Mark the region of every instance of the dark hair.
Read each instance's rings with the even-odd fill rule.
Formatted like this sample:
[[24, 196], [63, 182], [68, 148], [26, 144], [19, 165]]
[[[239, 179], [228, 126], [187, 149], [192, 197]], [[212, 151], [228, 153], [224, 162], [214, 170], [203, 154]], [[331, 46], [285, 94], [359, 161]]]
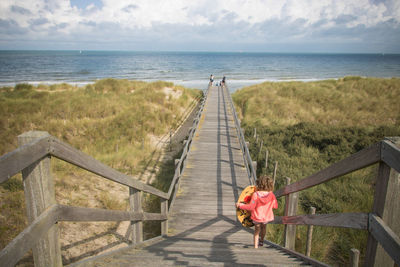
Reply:
[[257, 190], [262, 191], [273, 191], [274, 187], [272, 178], [268, 176], [264, 175], [263, 175], [259, 177], [256, 182]]

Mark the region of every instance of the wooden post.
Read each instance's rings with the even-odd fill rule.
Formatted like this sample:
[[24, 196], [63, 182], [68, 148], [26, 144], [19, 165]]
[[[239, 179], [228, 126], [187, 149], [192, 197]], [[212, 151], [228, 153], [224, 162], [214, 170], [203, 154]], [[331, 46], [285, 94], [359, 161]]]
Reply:
[[[278, 162], [276, 160], [275, 162], [273, 176], [273, 183], [275, 186], [276, 176], [278, 166]], [[289, 177], [289, 181], [290, 183], [290, 179]]]
[[254, 129], [254, 137], [255, 139], [257, 135], [257, 131], [255, 127]]
[[[56, 204], [55, 196], [54, 183], [53, 179], [51, 175], [50, 157], [45, 157], [23, 170], [22, 171], [28, 223], [32, 223], [39, 215], [52, 205]], [[61, 254], [59, 238], [59, 232], [58, 225], [54, 224], [49, 230], [36, 244], [32, 249], [33, 253], [34, 261], [35, 266], [62, 266]], [[47, 132], [35, 131], [30, 131], [18, 136], [18, 142], [20, 147], [31, 142], [39, 138], [50, 136]]]
[[259, 152], [258, 156], [261, 154], [263, 146], [263, 140], [261, 140], [261, 143], [259, 148]]
[[[287, 195], [286, 194], [285, 201], [285, 207], [284, 216], [292, 216], [296, 215], [297, 211], [298, 196], [298, 192]], [[284, 240], [285, 238], [285, 248], [287, 248], [293, 250], [295, 249], [295, 247], [296, 225], [289, 225], [285, 224], [285, 232], [284, 230], [285, 235]], [[286, 185], [290, 184], [290, 178], [286, 176]]]
[[265, 163], [265, 168], [267, 171], [268, 163], [269, 151], [267, 150], [266, 149]]
[[[142, 204], [142, 192], [138, 190], [131, 187], [129, 187], [129, 195], [130, 211], [137, 213], [143, 213]], [[134, 245], [143, 241], [143, 225], [142, 221], [131, 221], [132, 233], [132, 235], [131, 240]]]
[[175, 159], [175, 170], [178, 171], [178, 178], [181, 174], [180, 173], [180, 168], [176, 170], [177, 167], [180, 161], [180, 159]]
[[[161, 214], [168, 216], [168, 200], [166, 199], [161, 199]], [[161, 235], [164, 236], [168, 234], [168, 221], [167, 219], [161, 222]]]
[[360, 251], [357, 249], [353, 248], [352, 250], [351, 248], [350, 261], [351, 259], [350, 266], [351, 267], [358, 267], [359, 263], [359, 259]]
[[172, 130], [170, 130], [169, 135], [169, 151], [172, 151]]
[[254, 170], [256, 178], [257, 176], [257, 161], [252, 161], [253, 168]]
[[[391, 229], [395, 234], [400, 235], [400, 176], [397, 170], [390, 168], [386, 163], [382, 162], [379, 165], [379, 169], [377, 179], [375, 186], [374, 203], [372, 212], [377, 214]], [[365, 262], [365, 266], [394, 266], [394, 262], [391, 258], [378, 243], [369, 232], [368, 238]], [[400, 146], [400, 137], [396, 137], [389, 140], [397, 146]], [[384, 144], [381, 150], [385, 149]]]
[[[310, 257], [311, 253], [312, 242], [313, 226], [314, 225], [310, 225], [308, 226], [307, 235], [306, 252], [306, 256], [309, 257]], [[316, 208], [314, 207], [310, 207], [310, 214], [314, 215], [315, 214]]]

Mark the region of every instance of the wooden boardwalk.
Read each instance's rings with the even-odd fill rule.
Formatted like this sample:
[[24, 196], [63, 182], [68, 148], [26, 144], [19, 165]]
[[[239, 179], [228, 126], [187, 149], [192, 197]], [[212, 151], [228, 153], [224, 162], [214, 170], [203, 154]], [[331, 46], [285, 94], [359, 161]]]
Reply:
[[245, 229], [237, 222], [234, 205], [240, 191], [250, 183], [244, 164], [229, 103], [228, 92], [220, 87], [211, 87], [198, 129], [191, 148], [176, 200], [170, 212], [168, 237], [163, 238], [145, 247], [127, 249], [90, 261], [86, 261], [84, 265], [89, 266], [297, 266], [306, 264], [298, 259], [282, 251], [266, 245], [258, 249], [252, 248], [253, 229]]

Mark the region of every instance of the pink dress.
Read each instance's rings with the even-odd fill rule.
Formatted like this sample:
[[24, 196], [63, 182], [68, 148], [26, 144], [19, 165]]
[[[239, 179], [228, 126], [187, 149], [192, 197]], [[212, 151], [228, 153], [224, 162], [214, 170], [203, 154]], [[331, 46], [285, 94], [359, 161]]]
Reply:
[[276, 198], [273, 192], [263, 191], [257, 191], [253, 193], [251, 200], [249, 204], [240, 204], [238, 208], [251, 211], [251, 218], [254, 222], [259, 223], [267, 223], [274, 220], [274, 215], [272, 209], [278, 209], [278, 204]]

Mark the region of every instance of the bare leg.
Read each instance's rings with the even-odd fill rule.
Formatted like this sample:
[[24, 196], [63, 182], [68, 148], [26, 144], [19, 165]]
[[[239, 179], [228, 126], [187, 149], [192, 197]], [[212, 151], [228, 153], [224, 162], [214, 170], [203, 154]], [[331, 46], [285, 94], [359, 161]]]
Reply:
[[266, 224], [261, 224], [260, 236], [259, 238], [262, 242], [263, 243], [266, 233]]
[[254, 239], [254, 247], [257, 248], [258, 248], [259, 236], [261, 228], [260, 224], [256, 225], [255, 224]]

